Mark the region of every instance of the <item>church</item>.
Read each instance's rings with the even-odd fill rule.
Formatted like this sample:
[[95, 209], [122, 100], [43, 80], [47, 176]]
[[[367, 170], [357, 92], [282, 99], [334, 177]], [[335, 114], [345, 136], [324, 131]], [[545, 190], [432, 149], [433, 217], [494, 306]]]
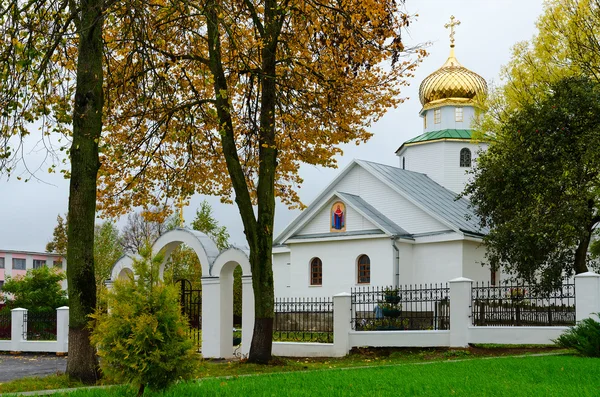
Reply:
[[454, 26], [460, 23], [452, 17], [450, 24], [450, 55], [445, 63], [421, 82], [419, 96], [422, 107], [419, 115], [423, 120], [423, 130], [421, 134], [401, 144], [395, 153], [398, 158], [398, 167], [355, 159], [333, 179], [309, 206], [274, 239], [273, 264], [276, 297], [328, 297], [358, 286], [394, 286], [410, 284], [441, 283], [459, 277], [495, 283], [498, 275], [482, 264], [485, 254], [482, 238], [489, 231], [481, 228], [467, 198], [456, 198], [464, 189], [479, 152], [487, 149], [487, 143], [474, 141], [471, 127], [477, 107], [476, 98], [487, 95], [487, 84], [483, 78], [459, 63], [454, 52]]

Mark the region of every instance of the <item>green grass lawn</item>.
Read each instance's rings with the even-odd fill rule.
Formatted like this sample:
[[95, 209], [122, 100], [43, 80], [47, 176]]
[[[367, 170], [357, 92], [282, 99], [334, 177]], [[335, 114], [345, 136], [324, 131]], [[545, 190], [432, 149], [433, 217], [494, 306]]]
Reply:
[[[421, 363], [381, 365], [367, 368], [327, 369], [298, 372], [264, 374], [253, 376], [237, 376], [229, 378], [212, 378], [175, 385], [164, 393], [149, 393], [145, 395], [169, 396], [328, 396], [476, 396], [598, 396], [600, 392], [600, 360], [559, 354], [558, 356], [476, 359]], [[81, 390], [67, 395], [71, 397], [114, 396], [135, 396], [135, 390], [127, 387], [115, 387], [108, 389]]]

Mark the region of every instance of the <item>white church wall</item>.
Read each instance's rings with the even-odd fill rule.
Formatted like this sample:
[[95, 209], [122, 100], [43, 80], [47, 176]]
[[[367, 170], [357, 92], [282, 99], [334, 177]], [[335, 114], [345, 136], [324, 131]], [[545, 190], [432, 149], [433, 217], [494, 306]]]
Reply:
[[490, 280], [491, 276], [489, 266], [481, 266], [485, 259], [485, 247], [478, 242], [465, 240], [463, 243], [463, 276], [477, 282], [486, 282]]
[[462, 241], [456, 241], [422, 244], [415, 244], [413, 247], [413, 276], [412, 280], [405, 280], [402, 274], [400, 276], [400, 284], [411, 284], [438, 283], [453, 279], [462, 276]]
[[399, 284], [411, 283], [414, 278], [413, 251], [415, 245], [410, 243], [397, 243], [396, 245], [398, 249], [399, 259], [399, 276], [396, 277], [399, 278]]
[[273, 266], [274, 288], [274, 293], [276, 297], [285, 297], [289, 296], [289, 288], [291, 277], [291, 265], [290, 252], [273, 252]]
[[442, 166], [444, 153], [443, 146], [443, 142], [432, 142], [412, 145], [406, 148], [404, 152], [399, 158], [399, 167], [402, 168], [402, 158], [405, 157], [405, 169], [407, 170], [426, 174], [435, 181], [442, 184], [444, 176], [444, 172]]
[[434, 109], [430, 109], [426, 111], [427, 119], [427, 128], [423, 130], [426, 132], [448, 129], [470, 129], [475, 112], [473, 107], [469, 106], [463, 106], [463, 121], [456, 121], [455, 110], [457, 106], [443, 106], [439, 108], [441, 113], [440, 123], [434, 123]]
[[482, 264], [485, 260], [485, 246], [481, 245], [481, 243], [473, 241], [465, 240], [463, 243], [463, 276], [477, 282], [485, 282], [489, 281], [491, 276], [489, 266], [482, 266]]
[[[350, 288], [365, 284], [357, 284], [357, 260], [360, 255], [365, 254], [369, 256], [371, 265], [371, 281], [369, 285], [389, 285], [393, 283], [394, 270], [392, 264], [395, 253], [392, 248], [391, 242], [388, 237], [350, 240], [338, 240], [326, 242], [298, 243], [290, 244], [291, 256], [290, 282], [289, 293], [281, 296], [304, 297], [329, 297], [342, 292], [350, 292]], [[321, 286], [310, 286], [310, 262], [316, 256], [322, 260], [323, 281]]]
[[[441, 184], [448, 189], [458, 194], [462, 192], [468, 181], [472, 179], [472, 175], [466, 173], [474, 168], [480, 149], [487, 149], [487, 144], [477, 144], [469, 142], [445, 141], [447, 142], [443, 142], [443, 167], [441, 167], [444, 173]], [[467, 148], [471, 151], [472, 165], [471, 167], [460, 167], [460, 152], [462, 148]]]

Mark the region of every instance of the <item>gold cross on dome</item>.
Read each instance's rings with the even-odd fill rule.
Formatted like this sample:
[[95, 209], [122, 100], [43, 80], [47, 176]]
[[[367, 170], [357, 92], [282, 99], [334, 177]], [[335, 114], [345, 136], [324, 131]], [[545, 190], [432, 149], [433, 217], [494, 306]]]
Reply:
[[454, 17], [453, 14], [450, 18], [450, 22], [444, 25], [445, 28], [450, 28], [450, 37], [451, 47], [454, 47], [454, 41], [455, 43], [454, 34], [455, 34], [454, 27], [459, 25], [462, 23]]

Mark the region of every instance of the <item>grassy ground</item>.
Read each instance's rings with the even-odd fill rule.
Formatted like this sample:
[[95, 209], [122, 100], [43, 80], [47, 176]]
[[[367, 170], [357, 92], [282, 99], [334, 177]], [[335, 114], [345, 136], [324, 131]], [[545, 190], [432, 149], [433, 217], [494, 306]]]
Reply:
[[[351, 354], [343, 358], [274, 359], [271, 365], [256, 365], [238, 361], [212, 360], [201, 360], [198, 371], [194, 378], [233, 377], [242, 375], [285, 372], [298, 372], [331, 369], [416, 363], [496, 356], [552, 352], [566, 352], [551, 346], [546, 347], [518, 345], [500, 347], [493, 345], [483, 345], [466, 349], [412, 349], [408, 348], [398, 349], [387, 348], [373, 349], [354, 349]], [[42, 378], [28, 378], [0, 384], [0, 393], [78, 387], [77, 383], [70, 380], [65, 375], [60, 376], [50, 376]]]
[[[179, 384], [163, 393], [147, 394], [158, 396], [191, 396], [200, 395], [223, 396], [357, 396], [388, 396], [392, 395], [413, 396], [442, 396], [447, 395], [476, 396], [597, 396], [600, 389], [600, 362], [596, 359], [562, 356], [476, 359], [436, 362], [428, 364], [398, 364], [366, 368], [320, 370], [228, 378], [214, 378]], [[136, 390], [125, 387], [114, 387], [109, 389], [83, 390], [67, 394], [70, 397], [133, 396]]]

